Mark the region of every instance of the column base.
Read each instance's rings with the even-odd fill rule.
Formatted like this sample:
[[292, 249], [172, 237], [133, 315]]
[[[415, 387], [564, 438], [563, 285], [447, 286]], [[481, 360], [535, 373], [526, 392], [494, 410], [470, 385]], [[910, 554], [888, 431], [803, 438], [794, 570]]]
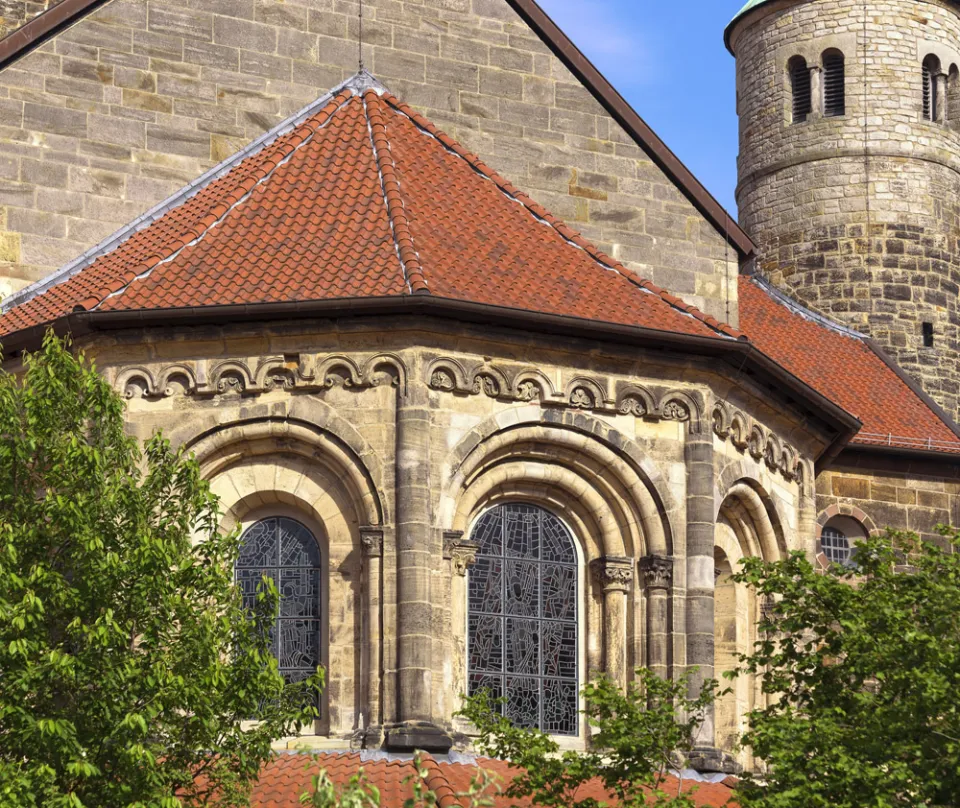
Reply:
[[719, 749], [711, 747], [697, 747], [689, 754], [688, 764], [691, 768], [702, 774], [719, 773], [734, 775], [742, 774], [743, 768], [733, 757]]
[[386, 738], [383, 745], [387, 750], [395, 752], [408, 752], [421, 751], [440, 754], [447, 754], [453, 745], [454, 741], [448, 733], [436, 725], [426, 722], [408, 722], [388, 729], [386, 733]]

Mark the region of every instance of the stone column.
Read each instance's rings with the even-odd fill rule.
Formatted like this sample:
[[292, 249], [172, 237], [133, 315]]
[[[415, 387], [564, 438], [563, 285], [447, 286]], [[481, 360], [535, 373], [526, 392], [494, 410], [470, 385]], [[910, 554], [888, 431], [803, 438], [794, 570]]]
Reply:
[[[686, 622], [686, 661], [689, 668], [697, 668], [691, 679], [691, 696], [698, 695], [704, 681], [714, 677], [714, 594], [715, 588], [714, 569], [715, 517], [714, 508], [715, 470], [712, 432], [695, 432], [691, 424], [685, 448], [687, 479], [686, 572], [687, 581]], [[714, 748], [714, 716], [712, 708], [705, 717], [697, 739], [697, 746]]]
[[669, 592], [672, 584], [673, 568], [673, 559], [661, 556], [648, 556], [640, 560], [639, 566], [644, 582], [647, 598], [647, 667], [656, 675], [665, 679], [669, 674], [669, 665], [668, 646], [670, 634], [669, 615]]
[[933, 89], [935, 96], [935, 121], [942, 124], [946, 121], [947, 95], [947, 82], [948, 78], [946, 74], [942, 73], [933, 76]]
[[628, 557], [608, 556], [594, 560], [592, 566], [603, 591], [603, 663], [606, 676], [621, 687], [625, 687], [627, 679], [626, 661], [627, 639], [626, 623], [627, 597], [633, 577], [633, 560]]
[[468, 592], [466, 584], [466, 576], [469, 569], [475, 562], [479, 547], [477, 543], [464, 538], [463, 531], [445, 531], [443, 535], [443, 556], [447, 563], [447, 568], [450, 581], [449, 594], [449, 608], [447, 628], [444, 644], [446, 659], [445, 669], [450, 672], [450, 698], [457, 700], [459, 694], [467, 692], [468, 686], [466, 668], [466, 640], [467, 604]]
[[382, 721], [380, 689], [381, 685], [381, 645], [382, 627], [381, 602], [383, 539], [383, 530], [378, 527], [363, 527], [360, 531], [363, 552], [365, 577], [364, 590], [366, 665], [366, 690], [367, 720], [365, 729], [368, 733], [375, 732], [379, 739]]
[[817, 120], [823, 117], [824, 103], [822, 83], [822, 69], [818, 66], [813, 66], [809, 68], [811, 92], [811, 112], [809, 116], [811, 120]]
[[430, 454], [430, 414], [428, 389], [418, 373], [409, 373], [406, 390], [398, 394], [396, 464], [397, 568], [397, 620], [398, 706], [399, 724], [387, 733], [387, 748], [398, 751], [419, 750], [446, 753], [452, 745], [452, 739], [435, 724], [432, 707], [433, 681], [433, 601], [430, 589], [432, 564], [440, 555], [440, 535], [431, 527], [429, 462]]

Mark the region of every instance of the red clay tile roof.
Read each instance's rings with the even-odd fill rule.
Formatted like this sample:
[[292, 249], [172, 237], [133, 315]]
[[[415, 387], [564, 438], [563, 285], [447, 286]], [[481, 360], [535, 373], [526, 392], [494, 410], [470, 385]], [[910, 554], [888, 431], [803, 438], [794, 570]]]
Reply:
[[870, 346], [865, 338], [828, 325], [822, 318], [804, 315], [802, 307], [779, 300], [759, 280], [741, 275], [739, 285], [740, 327], [758, 348], [798, 378], [861, 420], [864, 426], [851, 443], [867, 445], [882, 445], [947, 452], [960, 452], [960, 439], [937, 412], [912, 389]]
[[720, 339], [740, 337], [739, 332], [642, 279], [602, 253], [393, 96], [368, 89], [361, 94], [347, 87], [332, 97], [324, 107], [164, 213], [76, 272], [19, 297], [15, 306], [0, 317], [0, 336], [46, 323], [73, 311], [125, 311], [431, 294], [443, 298]]
[[[374, 760], [362, 761], [359, 753], [328, 753], [312, 758], [303, 754], [282, 754], [265, 766], [252, 796], [252, 808], [293, 808], [300, 805], [299, 796], [310, 788], [312, 776], [324, 769], [335, 784], [342, 787], [362, 768], [367, 781], [381, 790], [381, 808], [402, 808], [404, 801], [413, 795], [410, 785], [404, 782], [416, 773], [411, 760]], [[467, 793], [477, 772], [477, 766], [440, 762], [426, 756], [423, 761], [428, 773], [426, 785], [438, 795], [440, 808], [465, 808], [471, 803], [458, 795]], [[682, 785], [670, 777], [665, 784], [672, 792], [680, 785], [683, 791], [691, 794], [696, 805], [714, 807], [732, 805], [732, 779], [716, 784], [684, 781]], [[482, 759], [477, 762], [504, 791], [517, 771], [502, 761]], [[494, 799], [494, 808], [508, 808], [514, 805], [529, 806], [529, 801], [508, 799], [498, 794], [495, 786], [485, 793]], [[594, 798], [608, 801], [608, 796], [599, 784], [589, 784], [577, 795], [578, 799]]]

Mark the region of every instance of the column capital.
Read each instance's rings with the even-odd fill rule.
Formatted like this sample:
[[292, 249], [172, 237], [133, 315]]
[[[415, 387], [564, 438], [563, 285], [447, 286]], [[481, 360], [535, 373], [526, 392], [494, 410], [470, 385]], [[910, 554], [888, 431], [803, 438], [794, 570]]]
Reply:
[[671, 587], [673, 571], [673, 559], [663, 556], [651, 555], [640, 559], [639, 568], [644, 578], [646, 588], [653, 590], [659, 589], [666, 590]]
[[464, 538], [464, 531], [443, 531], [443, 558], [452, 561], [454, 571], [457, 575], [465, 576], [468, 568], [475, 563], [477, 554], [480, 548], [477, 543]]
[[632, 557], [606, 556], [591, 561], [591, 566], [604, 592], [611, 592], [616, 591], [627, 592], [634, 577], [634, 563]]
[[360, 535], [363, 552], [365, 557], [382, 557], [383, 553], [383, 540], [384, 532], [382, 528], [378, 526], [366, 526], [360, 528]]

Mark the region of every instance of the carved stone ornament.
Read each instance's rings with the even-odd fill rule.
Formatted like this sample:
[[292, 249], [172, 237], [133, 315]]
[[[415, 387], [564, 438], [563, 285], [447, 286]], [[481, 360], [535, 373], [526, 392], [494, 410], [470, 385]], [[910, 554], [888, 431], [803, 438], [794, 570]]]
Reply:
[[570, 396], [570, 405], [575, 408], [582, 409], [593, 409], [596, 405], [594, 396], [586, 387], [575, 387]]
[[662, 417], [666, 420], [685, 422], [690, 420], [690, 411], [688, 407], [680, 401], [672, 400], [665, 405], [662, 410]]
[[242, 379], [238, 374], [224, 374], [219, 380], [217, 384], [218, 391], [222, 394], [242, 394], [245, 389], [245, 385]]
[[365, 527], [360, 529], [362, 548], [365, 557], [381, 557], [383, 554], [383, 529], [376, 527]]
[[295, 379], [290, 373], [282, 370], [277, 370], [269, 373], [265, 379], [263, 385], [265, 390], [278, 390], [276, 389], [288, 390], [293, 389], [295, 385]]
[[474, 378], [473, 389], [473, 394], [480, 394], [481, 392], [490, 397], [497, 397], [500, 393], [500, 386], [498, 382], [493, 376], [486, 374], [479, 374]]
[[543, 392], [539, 384], [533, 381], [528, 380], [520, 383], [517, 388], [519, 400], [528, 402], [535, 400], [539, 400], [543, 398]]
[[669, 589], [672, 583], [673, 567], [672, 559], [661, 556], [647, 556], [639, 560], [639, 569], [644, 578], [646, 589]]
[[454, 377], [449, 371], [442, 369], [437, 369], [431, 374], [430, 385], [433, 389], [448, 391], [454, 390], [456, 385]]
[[646, 404], [640, 397], [627, 395], [620, 403], [617, 410], [624, 415], [632, 415], [636, 417], [642, 417], [647, 415], [647, 408]]
[[633, 559], [626, 557], [609, 556], [594, 560], [591, 565], [604, 592], [613, 591], [627, 591], [634, 578]]
[[460, 576], [465, 576], [468, 570], [476, 561], [477, 554], [480, 548], [477, 543], [464, 538], [464, 533], [460, 531], [445, 531], [443, 535], [443, 558], [451, 560], [454, 572]]

